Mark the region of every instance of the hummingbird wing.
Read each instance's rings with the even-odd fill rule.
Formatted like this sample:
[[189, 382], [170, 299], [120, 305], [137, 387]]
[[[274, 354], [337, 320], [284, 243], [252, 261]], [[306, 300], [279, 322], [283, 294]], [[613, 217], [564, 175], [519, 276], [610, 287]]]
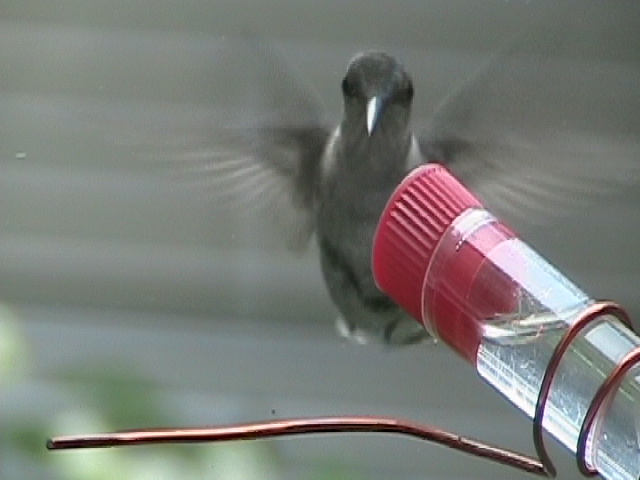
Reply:
[[589, 201], [640, 185], [640, 124], [637, 113], [640, 102], [640, 92], [634, 84], [638, 72], [625, 64], [579, 55], [579, 38], [564, 34], [560, 37], [545, 31], [525, 37], [514, 46], [502, 49], [446, 97], [436, 110], [431, 124], [422, 138], [421, 145], [427, 156], [440, 158], [492, 210], [511, 222], [542, 225], [551, 219], [585, 209]]
[[213, 122], [209, 122], [202, 147], [176, 155], [174, 164], [181, 180], [189, 179], [199, 186], [210, 202], [223, 205], [235, 214], [265, 221], [275, 227], [291, 249], [298, 250], [306, 246], [313, 232], [313, 196], [321, 158], [330, 130], [324, 127], [321, 116], [322, 109], [312, 90], [281, 59], [274, 49], [257, 39], [236, 39], [217, 50], [215, 62], [224, 72], [224, 79], [220, 80], [228, 91], [225, 95], [226, 111]]
[[[279, 248], [284, 242], [295, 251], [305, 246], [313, 233], [312, 208], [313, 190], [320, 161], [329, 133], [323, 122], [322, 109], [313, 89], [307, 86], [263, 39], [247, 37], [215, 37], [203, 35], [188, 39], [189, 55], [183, 71], [173, 75], [144, 78], [140, 95], [116, 104], [107, 102], [80, 114], [77, 128], [99, 133], [109, 152], [116, 148], [128, 165], [134, 156], [136, 164], [163, 175], [180, 197], [187, 196], [195, 208], [208, 210], [217, 240], [235, 245], [246, 243], [259, 248]], [[186, 49], [179, 37], [167, 47], [176, 58]], [[167, 68], [183, 68], [183, 63], [171, 64]], [[293, 56], [300, 52], [289, 46]]]

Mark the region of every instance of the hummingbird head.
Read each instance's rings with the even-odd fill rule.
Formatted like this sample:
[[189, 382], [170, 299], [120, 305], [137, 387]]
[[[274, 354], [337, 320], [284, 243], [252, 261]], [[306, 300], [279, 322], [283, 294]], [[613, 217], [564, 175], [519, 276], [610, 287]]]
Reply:
[[393, 57], [383, 52], [369, 51], [358, 55], [351, 60], [345, 76], [342, 81], [342, 87], [344, 102], [344, 114], [343, 125], [363, 131], [370, 137], [379, 132], [388, 131], [392, 136], [407, 130], [410, 114], [411, 104], [414, 92], [411, 78], [402, 65]]

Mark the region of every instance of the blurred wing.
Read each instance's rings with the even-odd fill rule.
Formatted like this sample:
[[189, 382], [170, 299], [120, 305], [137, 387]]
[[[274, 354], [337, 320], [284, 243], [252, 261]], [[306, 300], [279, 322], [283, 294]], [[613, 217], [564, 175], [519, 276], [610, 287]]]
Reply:
[[[127, 74], [122, 78], [116, 74], [102, 97], [72, 105], [67, 117], [53, 119], [81, 138], [87, 138], [91, 154], [109, 151], [109, 162], [163, 175], [180, 198], [193, 201], [193, 209], [210, 211], [210, 229], [220, 234], [220, 241], [250, 240], [251, 245], [268, 247], [285, 243], [297, 248], [304, 246], [312, 233], [311, 201], [316, 172], [328, 133], [323, 126], [322, 109], [313, 89], [309, 88], [264, 40], [255, 38], [188, 34], [173, 36], [149, 34], [123, 40], [117, 35], [100, 43], [92, 37], [83, 39], [87, 60], [109, 58], [110, 52], [127, 48], [133, 65], [144, 64], [144, 69], [120, 67], [120, 56], [112, 63]], [[44, 127], [48, 134], [55, 122], [47, 121]], [[36, 99], [37, 108], [49, 107], [40, 99]]]
[[198, 77], [200, 82], [190, 81], [198, 93], [189, 92], [189, 96], [198, 97], [195, 104], [161, 104], [155, 113], [145, 118], [120, 119], [110, 123], [116, 130], [109, 136], [137, 155], [170, 169], [173, 183], [195, 193], [197, 202], [210, 205], [214, 222], [221, 218], [232, 219], [231, 224], [240, 226], [254, 221], [256, 237], [264, 230], [281, 244], [286, 243], [295, 250], [306, 245], [312, 233], [312, 196], [316, 173], [328, 134], [323, 125], [322, 109], [314, 91], [300, 79], [272, 48], [261, 39], [225, 37], [207, 40], [202, 46], [203, 55], [197, 62], [198, 73], [189, 70], [188, 75]]
[[[509, 221], [520, 224], [543, 225], [561, 217], [581, 211], [586, 211], [592, 202], [603, 201], [610, 197], [635, 191], [640, 202], [640, 144], [618, 139], [591, 138], [574, 134], [537, 144], [512, 141], [501, 145], [494, 143], [485, 144], [478, 142], [469, 144], [459, 143], [445, 150], [452, 153], [446, 164], [462, 182], [479, 197], [490, 210]], [[446, 154], [440, 158], [447, 158]]]
[[614, 194], [623, 189], [640, 189], [640, 120], [636, 114], [640, 105], [640, 92], [633, 84], [640, 72], [624, 63], [613, 63], [595, 58], [587, 60], [577, 53], [571, 37], [540, 32], [539, 38], [531, 35], [493, 56], [445, 99], [437, 110], [422, 144], [425, 151], [438, 152], [454, 173], [494, 211], [511, 221], [541, 224], [551, 218], [572, 213], [606, 194]]
[[176, 159], [177, 172], [185, 179], [193, 179], [203, 190], [211, 202], [224, 205], [234, 214], [247, 216], [249, 221], [260, 219], [275, 227], [291, 249], [300, 249], [307, 245], [313, 231], [312, 207], [313, 194], [318, 168], [328, 134], [321, 121], [321, 108], [312, 89], [308, 88], [264, 41], [257, 39], [236, 39], [225, 44], [217, 50], [215, 62], [223, 77], [212, 80], [221, 83], [224, 97], [219, 103], [226, 105], [222, 117], [209, 125], [210, 129], [206, 134], [206, 148], [180, 153]]
[[328, 133], [323, 127], [239, 127], [219, 129], [216, 133], [215, 142], [217, 146], [212, 149], [183, 155], [179, 159], [182, 163], [178, 166], [182, 179], [191, 178], [194, 185], [199, 185], [208, 201], [223, 205], [232, 213], [239, 216], [249, 216], [248, 220], [263, 220], [278, 230], [291, 250], [300, 250], [306, 246], [313, 232], [313, 196], [318, 168]]

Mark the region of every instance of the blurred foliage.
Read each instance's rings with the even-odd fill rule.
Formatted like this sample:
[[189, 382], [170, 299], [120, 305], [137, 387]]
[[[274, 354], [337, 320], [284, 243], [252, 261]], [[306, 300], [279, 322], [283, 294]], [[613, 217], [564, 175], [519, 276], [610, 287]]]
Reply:
[[[0, 478], [8, 480], [15, 478], [74, 480], [100, 480], [123, 479], [134, 480], [205, 479], [228, 480], [272, 480], [290, 477], [282, 466], [277, 441], [233, 442], [215, 445], [167, 445], [104, 449], [48, 452], [45, 447], [46, 438], [52, 435], [104, 432], [127, 428], [175, 425], [179, 419], [161, 399], [160, 387], [133, 366], [116, 361], [82, 363], [54, 374], [35, 372], [29, 360], [32, 355], [27, 338], [21, 330], [18, 315], [0, 304], [0, 399], [22, 389], [31, 392], [34, 384], [38, 395], [43, 394], [35, 403], [57, 413], [48, 418], [39, 411], [10, 415], [0, 409], [0, 450], [3, 458], [0, 464]], [[358, 480], [351, 470], [328, 461], [309, 469], [303, 477], [312, 480]], [[56, 400], [46, 397], [50, 386], [64, 398], [63, 408], [48, 406]]]
[[355, 473], [352, 468], [346, 465], [337, 464], [329, 461], [318, 465], [315, 472], [310, 475], [310, 480], [365, 480], [366, 477]]
[[30, 357], [27, 350], [27, 345], [20, 330], [16, 315], [6, 306], [0, 304], [0, 388], [7, 388], [8, 385], [21, 379], [29, 369]]
[[148, 426], [160, 424], [171, 417], [159, 402], [154, 392], [157, 386], [151, 382], [141, 373], [136, 373], [132, 366], [120, 364], [116, 361], [108, 365], [102, 364], [91, 364], [74, 367], [63, 372], [55, 378], [70, 390], [79, 392], [76, 398], [80, 398], [84, 404], [93, 405], [109, 425], [114, 426], [119, 429], [129, 428], [133, 425], [142, 426]]

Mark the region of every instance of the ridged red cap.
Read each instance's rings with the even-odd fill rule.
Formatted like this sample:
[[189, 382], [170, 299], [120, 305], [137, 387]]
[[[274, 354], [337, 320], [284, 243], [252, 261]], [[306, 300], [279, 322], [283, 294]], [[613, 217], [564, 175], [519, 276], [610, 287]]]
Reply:
[[392, 195], [383, 213], [374, 238], [373, 253], [373, 273], [379, 288], [387, 294], [421, 323], [426, 325], [423, 309], [422, 290], [428, 267], [434, 252], [445, 231], [460, 214], [471, 207], [478, 207], [482, 204], [442, 166], [437, 164], [427, 164], [414, 170], [405, 178]]

